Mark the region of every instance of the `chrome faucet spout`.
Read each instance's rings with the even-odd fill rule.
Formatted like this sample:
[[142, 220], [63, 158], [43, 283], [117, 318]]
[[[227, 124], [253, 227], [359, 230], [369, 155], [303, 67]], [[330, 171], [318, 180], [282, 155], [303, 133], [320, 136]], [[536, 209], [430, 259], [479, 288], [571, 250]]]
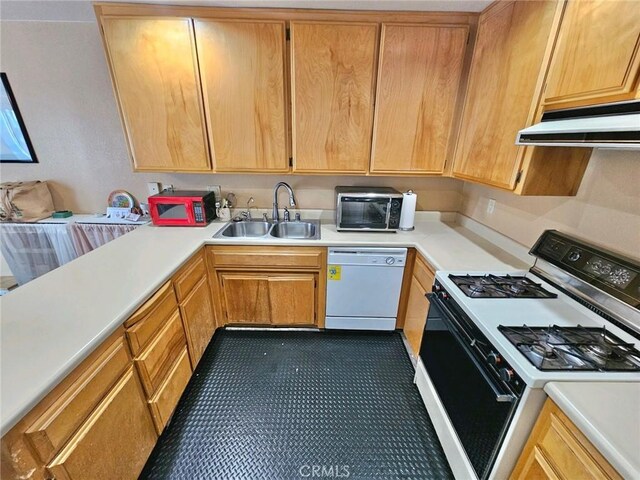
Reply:
[[279, 221], [278, 192], [280, 187], [284, 187], [287, 191], [289, 195], [289, 205], [292, 207], [296, 207], [296, 202], [295, 197], [292, 189], [286, 182], [280, 182], [275, 185], [274, 192], [272, 218], [275, 221]]

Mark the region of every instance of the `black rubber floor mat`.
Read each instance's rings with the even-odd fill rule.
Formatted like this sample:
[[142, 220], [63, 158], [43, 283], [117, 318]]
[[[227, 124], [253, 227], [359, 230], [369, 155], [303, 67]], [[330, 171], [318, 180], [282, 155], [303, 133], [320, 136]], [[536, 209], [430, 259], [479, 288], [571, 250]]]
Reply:
[[159, 479], [202, 479], [206, 478], [249, 479], [353, 478], [364, 479], [398, 478], [415, 479], [447, 479], [453, 477], [436, 434], [413, 381], [413, 370], [399, 333], [304, 332], [282, 331], [241, 331], [219, 330], [204, 355], [176, 410], [170, 425], [166, 427], [140, 478]]

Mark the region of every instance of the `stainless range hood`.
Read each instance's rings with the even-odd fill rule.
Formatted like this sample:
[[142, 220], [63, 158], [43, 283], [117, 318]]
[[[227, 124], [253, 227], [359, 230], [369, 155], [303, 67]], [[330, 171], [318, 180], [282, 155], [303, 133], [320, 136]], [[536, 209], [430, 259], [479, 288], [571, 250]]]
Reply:
[[519, 131], [516, 141], [516, 145], [557, 146], [590, 148], [595, 147], [640, 150], [640, 100], [626, 102], [614, 103], [602, 105], [551, 111], [544, 113], [541, 122]]

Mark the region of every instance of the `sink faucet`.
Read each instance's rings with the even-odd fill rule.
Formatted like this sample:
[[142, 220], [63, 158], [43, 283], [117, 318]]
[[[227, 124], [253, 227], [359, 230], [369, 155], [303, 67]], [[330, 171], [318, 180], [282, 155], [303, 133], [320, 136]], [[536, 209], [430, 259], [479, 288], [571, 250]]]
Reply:
[[289, 196], [289, 203], [291, 207], [296, 207], [296, 202], [295, 197], [292, 189], [286, 182], [280, 182], [275, 185], [274, 190], [274, 197], [273, 204], [272, 219], [275, 221], [279, 221], [278, 192], [280, 187], [284, 187], [287, 189]]

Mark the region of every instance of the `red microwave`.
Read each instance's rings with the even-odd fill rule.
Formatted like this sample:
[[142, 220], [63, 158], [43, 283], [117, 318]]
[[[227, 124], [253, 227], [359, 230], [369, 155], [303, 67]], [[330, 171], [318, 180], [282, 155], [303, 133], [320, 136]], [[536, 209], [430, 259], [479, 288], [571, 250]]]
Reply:
[[152, 221], [154, 225], [163, 226], [205, 226], [216, 217], [215, 198], [214, 192], [202, 191], [175, 191], [164, 191], [148, 198], [149, 209]]

